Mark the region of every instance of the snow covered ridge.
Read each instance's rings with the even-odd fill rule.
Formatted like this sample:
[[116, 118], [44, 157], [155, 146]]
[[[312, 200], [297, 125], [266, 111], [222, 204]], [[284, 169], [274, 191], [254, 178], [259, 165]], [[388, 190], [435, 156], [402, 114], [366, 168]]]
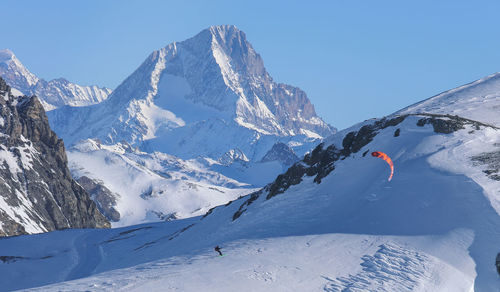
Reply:
[[[375, 121], [371, 124], [363, 125], [359, 130], [349, 132], [342, 138], [342, 148], [339, 150], [338, 145], [332, 144], [325, 148], [325, 143], [319, 144], [312, 152], [307, 154], [301, 162], [295, 164], [288, 169], [286, 173], [279, 175], [275, 181], [257, 192], [250, 194], [249, 198], [244, 202], [233, 216], [233, 220], [239, 218], [246, 209], [244, 208], [249, 205], [263, 194], [266, 194], [266, 200], [284, 192], [291, 186], [301, 183], [305, 176], [314, 177], [313, 181], [319, 184], [323, 178], [335, 169], [335, 162], [346, 158], [359, 151], [365, 146], [370, 143], [380, 130], [390, 127], [394, 127], [404, 121], [407, 117], [411, 116], [420, 117], [416, 125], [422, 127], [427, 124], [431, 124], [435, 133], [449, 134], [465, 128], [470, 125], [476, 130], [481, 130], [481, 127], [486, 128], [493, 129], [498, 131], [500, 128], [480, 122], [455, 116], [448, 115], [428, 114], [409, 114], [400, 116], [392, 116]], [[496, 157], [497, 153], [495, 152], [468, 158], [473, 160], [488, 163], [491, 155]], [[486, 172], [491, 178], [497, 180], [499, 169], [497, 161], [490, 163], [490, 167], [496, 168]], [[394, 137], [400, 136], [400, 128], [394, 132]], [[368, 149], [361, 154], [363, 158], [369, 153], [370, 149]]]
[[83, 106], [98, 103], [106, 99], [112, 90], [107, 88], [103, 88], [96, 86], [83, 86], [70, 82], [64, 78], [60, 78], [48, 81], [39, 78], [28, 70], [9, 49], [0, 50], [0, 76], [12, 87], [19, 91], [24, 95], [31, 96], [36, 95], [40, 100], [46, 111], [49, 111], [65, 105], [74, 106]]
[[463, 117], [495, 125], [500, 127], [500, 116], [498, 113], [500, 109], [500, 73], [496, 73], [470, 83], [442, 93], [415, 104], [396, 112], [396, 114], [418, 113], [423, 112], [428, 113], [457, 115]]
[[70, 177], [63, 143], [49, 127], [47, 118], [41, 104], [36, 97], [15, 97], [11, 94], [9, 86], [0, 78], [0, 151], [0, 236], [4, 236], [37, 233], [60, 229], [75, 227], [109, 227], [109, 224], [99, 212], [84, 190]]

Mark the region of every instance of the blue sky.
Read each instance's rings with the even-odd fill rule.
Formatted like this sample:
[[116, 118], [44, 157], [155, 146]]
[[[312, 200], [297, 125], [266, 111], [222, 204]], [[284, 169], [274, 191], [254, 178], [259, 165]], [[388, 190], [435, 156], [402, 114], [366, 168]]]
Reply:
[[475, 80], [500, 70], [500, 35], [499, 22], [500, 1], [255, 1], [192, 1], [163, 1], [159, 0], [125, 1], [98, 0], [74, 1], [61, 0], [41, 1], [1, 0], [0, 5], [2, 30], [0, 36], [0, 48], [10, 48], [32, 72], [45, 79], [64, 77], [69, 80], [84, 85], [94, 84], [114, 88], [138, 67], [151, 52], [172, 42], [187, 39], [210, 25], [234, 24], [246, 33], [248, 39], [263, 58], [266, 67], [276, 81], [298, 86], [307, 92], [319, 115], [335, 127], [344, 128], [365, 119], [382, 116], [443, 91]]

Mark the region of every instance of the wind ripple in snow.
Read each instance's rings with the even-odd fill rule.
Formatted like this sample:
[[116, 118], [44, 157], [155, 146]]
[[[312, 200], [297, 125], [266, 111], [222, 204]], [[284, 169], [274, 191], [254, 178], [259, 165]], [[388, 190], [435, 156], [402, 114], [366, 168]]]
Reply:
[[382, 244], [374, 255], [366, 255], [362, 257], [363, 261], [360, 265], [364, 268], [358, 274], [345, 277], [340, 277], [334, 280], [324, 277], [331, 282], [324, 287], [324, 291], [335, 292], [340, 291], [344, 292], [365, 291], [411, 291], [418, 287], [419, 283], [426, 282], [431, 278], [430, 270], [427, 264], [430, 260], [426, 255], [392, 244]]

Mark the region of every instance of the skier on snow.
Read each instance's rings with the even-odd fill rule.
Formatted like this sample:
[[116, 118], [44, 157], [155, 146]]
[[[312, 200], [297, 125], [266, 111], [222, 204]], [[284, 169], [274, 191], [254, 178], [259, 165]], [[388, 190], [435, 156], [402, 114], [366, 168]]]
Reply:
[[214, 249], [215, 251], [219, 253], [220, 256], [224, 256], [223, 255], [221, 251], [221, 248], [217, 245]]

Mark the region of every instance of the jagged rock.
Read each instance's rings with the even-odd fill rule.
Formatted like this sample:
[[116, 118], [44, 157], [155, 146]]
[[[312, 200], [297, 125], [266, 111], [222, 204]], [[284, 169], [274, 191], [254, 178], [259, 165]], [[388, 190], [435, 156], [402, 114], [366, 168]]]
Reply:
[[46, 114], [40, 102], [37, 97], [14, 97], [5, 81], [0, 77], [0, 236], [5, 236], [43, 232], [57, 229], [74, 228], [101, 228], [110, 227], [109, 223], [99, 211], [94, 203], [82, 187], [72, 179], [67, 164], [67, 159], [63, 142], [50, 128]]

